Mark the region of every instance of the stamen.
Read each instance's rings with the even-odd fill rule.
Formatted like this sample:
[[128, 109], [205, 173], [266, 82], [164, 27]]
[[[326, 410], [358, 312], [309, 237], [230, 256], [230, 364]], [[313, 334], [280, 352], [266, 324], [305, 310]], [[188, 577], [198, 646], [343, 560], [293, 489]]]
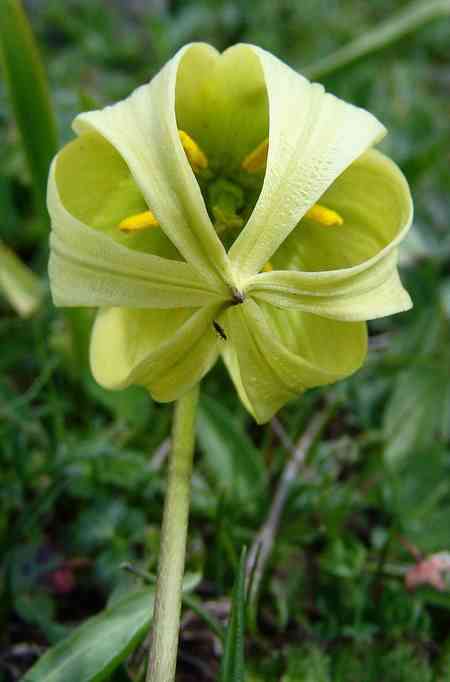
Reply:
[[268, 138], [262, 142], [251, 152], [245, 157], [241, 164], [241, 168], [249, 173], [255, 173], [265, 169], [267, 161], [268, 150], [269, 142]]
[[159, 222], [151, 211], [146, 211], [129, 217], [121, 221], [118, 226], [121, 231], [130, 233], [140, 231], [145, 229], [157, 227], [159, 226]]
[[194, 172], [196, 173], [207, 168], [208, 166], [208, 159], [197, 143], [183, 130], [178, 131], [181, 143]]
[[319, 204], [315, 204], [304, 216], [324, 226], [328, 227], [339, 226], [345, 223], [343, 219], [337, 212]]
[[263, 267], [261, 271], [262, 272], [271, 272], [273, 271], [273, 267], [270, 261], [268, 261]]

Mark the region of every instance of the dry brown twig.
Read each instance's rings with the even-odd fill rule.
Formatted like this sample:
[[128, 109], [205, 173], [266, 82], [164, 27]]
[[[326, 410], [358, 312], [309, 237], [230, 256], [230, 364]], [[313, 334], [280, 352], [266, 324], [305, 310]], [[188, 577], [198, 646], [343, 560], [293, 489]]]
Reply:
[[255, 537], [248, 554], [246, 569], [246, 583], [250, 606], [256, 607], [261, 582], [265, 572], [266, 566], [272, 552], [284, 508], [294, 481], [298, 476], [300, 471], [311, 448], [333, 413], [335, 408], [335, 403], [328, 402], [326, 406], [314, 416], [296, 445], [293, 443], [278, 418], [272, 419], [271, 426], [283, 446], [291, 455], [281, 475], [266, 519]]

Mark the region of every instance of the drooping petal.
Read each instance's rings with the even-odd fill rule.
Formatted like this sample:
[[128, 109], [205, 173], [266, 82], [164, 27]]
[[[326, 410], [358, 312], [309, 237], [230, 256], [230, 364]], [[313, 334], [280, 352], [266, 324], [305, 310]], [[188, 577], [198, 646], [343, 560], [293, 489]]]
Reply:
[[269, 302], [276, 306], [304, 310], [336, 319], [351, 320], [368, 320], [410, 309], [411, 301], [400, 281], [397, 270], [397, 246], [407, 233], [412, 221], [412, 201], [407, 183], [397, 166], [385, 156], [371, 149], [353, 163], [333, 184], [321, 200], [344, 217], [343, 225], [327, 228], [304, 219], [289, 236], [271, 260], [274, 272], [258, 274], [248, 282], [247, 289], [255, 298]]
[[160, 223], [163, 230], [186, 260], [206, 278], [213, 281], [221, 279], [233, 284], [233, 277], [225, 250], [215, 231], [207, 212], [200, 189], [179, 139], [175, 107], [176, 86], [178, 67], [184, 55], [191, 50], [214, 53], [213, 48], [202, 44], [182, 48], [148, 84], [137, 89], [125, 100], [101, 110], [81, 114], [75, 119], [74, 129], [79, 134], [95, 130], [103, 136], [116, 148], [127, 164], [148, 205]]
[[99, 311], [93, 329], [90, 356], [92, 372], [96, 380], [106, 388], [115, 389], [137, 384], [145, 386], [155, 399], [163, 402], [176, 400], [200, 380], [213, 365], [218, 355], [218, 338], [213, 326], [213, 320], [219, 312], [219, 306], [209, 306], [195, 312], [189, 309], [164, 311], [152, 310], [135, 310], [120, 308], [107, 308]]
[[268, 137], [269, 127], [267, 94], [263, 72], [259, 59], [251, 47], [241, 44], [229, 48], [221, 54], [211, 48], [207, 49], [202, 45], [195, 45], [185, 53], [179, 67], [176, 90], [176, 110], [178, 125], [181, 129], [186, 130], [199, 143], [213, 166], [228, 175], [239, 169], [244, 158], [264, 139]]
[[287, 401], [296, 397], [307, 388], [333, 383], [353, 373], [362, 365], [367, 351], [367, 330], [364, 322], [341, 322], [297, 311], [281, 311], [269, 305], [260, 305], [249, 299], [242, 304], [229, 308], [222, 319], [228, 337], [223, 354], [225, 362], [243, 402], [259, 423], [267, 422]]
[[115, 241], [102, 231], [89, 228], [67, 211], [61, 200], [56, 180], [57, 158], [51, 168], [48, 189], [48, 208], [52, 219], [51, 250], [49, 269], [50, 281], [53, 298], [56, 305], [67, 306], [125, 306], [137, 308], [174, 308], [190, 306], [194, 307], [225, 300], [228, 289], [219, 283], [214, 285], [202, 279], [189, 264], [129, 249]]
[[320, 198], [335, 179], [358, 157], [385, 134], [385, 129], [374, 116], [364, 110], [348, 104], [325, 92], [321, 85], [311, 83], [264, 50], [254, 47], [263, 67], [269, 102], [270, 131], [267, 167], [263, 187], [256, 206], [245, 227], [230, 249], [230, 258], [243, 279], [241, 286], [245, 285], [245, 276], [256, 275], [294, 228], [302, 217]]

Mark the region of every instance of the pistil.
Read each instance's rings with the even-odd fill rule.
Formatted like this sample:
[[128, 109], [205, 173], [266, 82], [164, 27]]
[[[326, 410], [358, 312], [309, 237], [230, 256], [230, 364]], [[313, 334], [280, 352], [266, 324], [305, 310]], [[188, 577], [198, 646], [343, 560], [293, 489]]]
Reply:
[[214, 219], [214, 222], [217, 233], [220, 234], [228, 229], [239, 229], [243, 227], [244, 221], [240, 214], [245, 202], [244, 192], [238, 185], [226, 179], [219, 178], [208, 185], [207, 192], [207, 201], [208, 207]]

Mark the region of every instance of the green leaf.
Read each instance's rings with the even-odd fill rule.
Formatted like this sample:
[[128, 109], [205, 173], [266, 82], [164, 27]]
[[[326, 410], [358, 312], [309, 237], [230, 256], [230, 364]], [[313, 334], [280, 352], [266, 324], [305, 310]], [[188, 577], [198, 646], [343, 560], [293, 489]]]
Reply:
[[87, 621], [73, 632], [70, 636], [48, 651], [44, 655], [25, 676], [23, 682], [96, 682], [106, 679], [112, 672], [146, 634], [152, 617], [154, 600], [154, 588], [146, 588], [129, 594], [101, 613]]
[[447, 277], [442, 280], [440, 287], [440, 301], [445, 315], [448, 321], [450, 318], [450, 277]]
[[450, 520], [450, 453], [449, 448], [436, 443], [432, 448], [413, 450], [396, 469], [390, 472], [390, 477], [384, 477], [389, 490], [389, 505], [399, 527], [400, 533], [427, 555], [448, 548], [448, 531]]
[[197, 425], [197, 433], [200, 447], [204, 455], [204, 463], [208, 472], [214, 480], [220, 492], [224, 493], [230, 499], [243, 506], [260, 497], [264, 492], [266, 484], [266, 473], [261, 453], [256, 449], [241, 425], [235, 421], [231, 412], [211, 398], [201, 401]]
[[85, 385], [90, 394], [114, 414], [117, 418], [121, 418], [127, 421], [134, 428], [142, 428], [149, 423], [152, 409], [152, 401], [149, 393], [142, 386], [133, 386], [117, 391], [113, 391], [105, 389], [95, 382], [90, 374], [86, 376]]
[[450, 375], [448, 369], [448, 360], [433, 366], [429, 363], [425, 366], [413, 366], [400, 373], [393, 393], [386, 410], [383, 427], [386, 444], [385, 457], [387, 462], [391, 467], [398, 468], [407, 456], [421, 450], [429, 448], [438, 439], [445, 441], [449, 437], [450, 411]]
[[16, 120], [22, 139], [33, 183], [36, 204], [45, 224], [47, 223], [46, 198], [47, 179], [50, 162], [57, 149], [57, 136], [55, 120], [52, 108], [46, 76], [35, 39], [20, 0], [0, 0], [0, 53], [3, 65], [3, 70]]
[[245, 672], [244, 650], [245, 644], [245, 616], [246, 604], [245, 585], [246, 549], [244, 548], [241, 553], [239, 566], [234, 585], [231, 614], [227, 630], [224, 653], [221, 664], [220, 675], [220, 682], [244, 682]]
[[0, 290], [10, 304], [21, 317], [28, 317], [37, 311], [41, 305], [44, 293], [44, 289], [43, 285], [39, 279], [18, 257], [15, 253], [0, 242]]

